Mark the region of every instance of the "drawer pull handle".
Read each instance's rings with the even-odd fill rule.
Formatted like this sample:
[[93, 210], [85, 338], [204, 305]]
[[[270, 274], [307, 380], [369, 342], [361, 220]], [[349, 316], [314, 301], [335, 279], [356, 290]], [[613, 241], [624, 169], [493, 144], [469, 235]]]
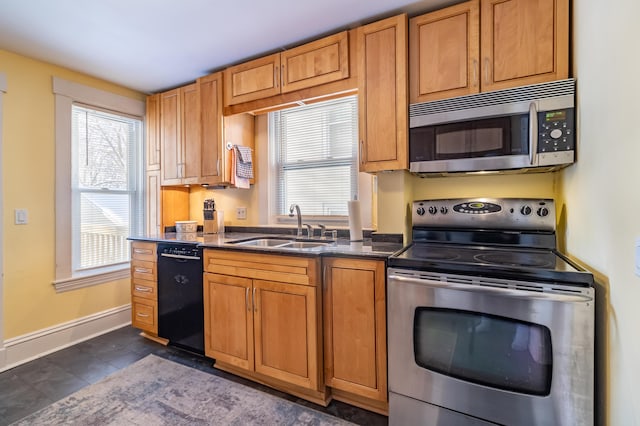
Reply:
[[142, 273], [152, 273], [152, 270], [150, 268], [136, 267], [135, 270], [135, 272]]
[[150, 316], [147, 314], [137, 313], [137, 316], [146, 318]]
[[143, 287], [135, 286], [135, 290], [139, 292], [144, 292], [151, 293], [152, 291], [152, 289], [148, 287]]
[[151, 255], [152, 254], [152, 250], [146, 249], [134, 249], [134, 253], [139, 254], [147, 254]]

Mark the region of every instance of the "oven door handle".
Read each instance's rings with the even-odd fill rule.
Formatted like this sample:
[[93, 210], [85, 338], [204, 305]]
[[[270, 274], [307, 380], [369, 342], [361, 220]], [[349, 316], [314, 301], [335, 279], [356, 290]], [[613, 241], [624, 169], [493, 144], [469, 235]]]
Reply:
[[482, 293], [492, 295], [516, 299], [525, 299], [548, 300], [558, 302], [588, 302], [593, 301], [593, 298], [585, 294], [578, 293], [572, 294], [559, 291], [550, 291], [546, 292], [522, 290], [517, 289], [496, 287], [482, 285], [458, 283], [447, 281], [437, 281], [425, 278], [408, 277], [392, 273], [388, 277], [390, 282], [393, 280], [430, 287], [441, 288]]

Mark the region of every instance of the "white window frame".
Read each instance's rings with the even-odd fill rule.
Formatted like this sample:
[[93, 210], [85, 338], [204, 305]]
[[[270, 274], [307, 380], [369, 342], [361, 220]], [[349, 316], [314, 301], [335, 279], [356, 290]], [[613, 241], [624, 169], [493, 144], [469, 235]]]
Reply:
[[[5, 364], [4, 336], [3, 332], [4, 326], [3, 320], [4, 318], [3, 303], [3, 288], [4, 266], [4, 261], [3, 243], [0, 247], [0, 370]], [[7, 91], [7, 84], [6, 75], [0, 71], [0, 164], [2, 164], [2, 159], [3, 145], [2, 141], [3, 129], [3, 96]], [[3, 227], [4, 219], [3, 186], [2, 172], [0, 175], [0, 241], [4, 241]]]
[[[56, 232], [55, 236], [56, 272], [53, 284], [57, 292], [67, 291], [113, 281], [130, 278], [130, 262], [126, 263], [73, 273], [72, 262], [72, 160], [72, 106], [74, 102], [137, 117], [144, 121], [145, 109], [145, 102], [90, 87], [53, 76], [53, 92], [55, 96], [55, 116], [56, 178], [55, 188], [56, 206]], [[143, 164], [141, 157], [138, 179], [142, 182]]]
[[[271, 116], [266, 117], [267, 124], [268, 166], [268, 190], [266, 199], [262, 199], [261, 203], [263, 210], [268, 212], [267, 222], [271, 225], [292, 225], [297, 224], [297, 218], [279, 214], [275, 210], [272, 198], [276, 196], [275, 191], [273, 187], [277, 179], [276, 172], [277, 165], [276, 156], [277, 156], [275, 144], [272, 142], [275, 138], [275, 132]], [[357, 190], [358, 198], [361, 202], [362, 223], [365, 229], [372, 228], [372, 203], [373, 179], [372, 175], [362, 172], [357, 171]], [[324, 224], [330, 227], [346, 227], [350, 224], [348, 216], [331, 216], [309, 215], [302, 211], [301, 213], [305, 222], [313, 225], [320, 224]], [[359, 156], [356, 160], [356, 167], [358, 167], [359, 161]], [[357, 156], [360, 151], [356, 149]]]

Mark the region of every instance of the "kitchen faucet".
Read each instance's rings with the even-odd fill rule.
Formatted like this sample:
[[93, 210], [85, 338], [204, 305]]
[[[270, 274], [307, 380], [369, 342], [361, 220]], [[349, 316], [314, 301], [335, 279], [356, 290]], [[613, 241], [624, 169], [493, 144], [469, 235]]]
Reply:
[[297, 238], [302, 238], [302, 222], [300, 209], [298, 205], [296, 204], [291, 204], [289, 210], [289, 216], [293, 218], [294, 212], [294, 208], [297, 216]]

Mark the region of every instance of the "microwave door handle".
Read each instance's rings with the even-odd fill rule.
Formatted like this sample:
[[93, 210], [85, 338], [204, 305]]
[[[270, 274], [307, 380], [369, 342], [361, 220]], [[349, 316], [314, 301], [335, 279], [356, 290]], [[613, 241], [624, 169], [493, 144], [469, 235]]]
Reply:
[[536, 103], [531, 101], [529, 108], [529, 137], [530, 147], [529, 157], [531, 166], [535, 166], [537, 156], [538, 142], [538, 120]]

